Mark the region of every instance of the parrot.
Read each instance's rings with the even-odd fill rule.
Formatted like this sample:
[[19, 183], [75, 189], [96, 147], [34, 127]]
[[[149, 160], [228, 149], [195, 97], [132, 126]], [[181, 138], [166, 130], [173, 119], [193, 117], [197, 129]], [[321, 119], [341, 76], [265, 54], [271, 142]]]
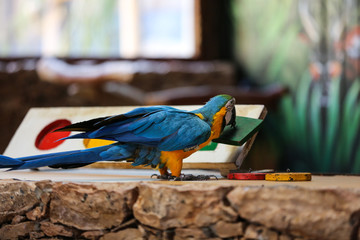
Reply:
[[183, 160], [207, 145], [214, 139], [218, 138], [226, 125], [236, 128], [235, 98], [229, 95], [223, 94], [213, 97], [199, 109], [191, 111], [182, 110], [169, 106], [162, 105], [156, 106], [139, 107], [123, 114], [97, 118], [68, 125], [54, 131], [74, 131], [79, 132], [59, 140], [76, 139], [99, 139], [115, 141], [111, 144], [103, 146], [85, 149], [15, 158], [0, 155], [0, 168], [10, 168], [7, 170], [34, 169], [46, 166], [65, 169], [81, 167], [99, 161], [132, 161], [133, 166], [144, 165], [159, 169], [160, 174], [157, 178], [166, 179], [179, 179], [181, 175]]

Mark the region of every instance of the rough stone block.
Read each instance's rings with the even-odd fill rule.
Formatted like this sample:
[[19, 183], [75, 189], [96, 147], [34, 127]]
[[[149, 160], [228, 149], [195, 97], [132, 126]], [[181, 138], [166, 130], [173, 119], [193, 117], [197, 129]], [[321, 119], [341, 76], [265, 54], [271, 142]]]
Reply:
[[237, 215], [224, 201], [224, 197], [233, 187], [222, 187], [206, 184], [202, 184], [179, 186], [168, 186], [157, 184], [140, 184], [139, 189], [139, 195], [137, 200], [133, 207], [134, 214], [135, 218], [143, 224], [162, 230], [173, 228], [190, 227], [200, 227], [209, 226], [221, 220], [230, 221], [235, 221]]
[[53, 188], [52, 197], [50, 205], [50, 218], [52, 222], [59, 223], [82, 230], [100, 230], [110, 228], [119, 225], [128, 217], [132, 214], [132, 205], [136, 199], [135, 185], [129, 184], [78, 184], [70, 183], [64, 184], [60, 183], [56, 183]]
[[218, 222], [212, 226], [212, 231], [218, 236], [222, 238], [226, 238], [238, 236], [242, 236], [244, 234], [243, 227], [244, 229], [244, 225], [243, 222], [230, 222], [220, 221]]
[[46, 235], [50, 237], [62, 236], [63, 237], [73, 237], [73, 232], [69, 228], [58, 224], [54, 224], [50, 222], [46, 221], [42, 222], [41, 221], [40, 228], [44, 233]]
[[277, 233], [269, 229], [262, 226], [259, 226], [251, 224], [246, 228], [244, 236], [245, 239], [256, 239], [269, 240], [278, 239], [279, 237]]
[[39, 200], [34, 193], [36, 187], [34, 183], [16, 182], [4, 182], [4, 184], [0, 184], [0, 225], [13, 219], [14, 216], [21, 215], [33, 208], [35, 205], [39, 204]]
[[175, 231], [175, 239], [208, 239], [211, 235], [208, 233], [210, 232], [205, 230], [207, 229], [197, 228], [176, 228]]
[[99, 239], [101, 240], [142, 240], [143, 238], [141, 233], [138, 229], [134, 228], [129, 228], [127, 229], [112, 233], [108, 233]]
[[239, 187], [230, 192], [227, 197], [231, 204], [241, 217], [251, 222], [255, 222], [267, 227], [275, 229], [280, 232], [288, 232], [294, 236], [302, 236], [306, 238], [321, 239], [350, 239], [350, 235], [353, 234], [355, 222], [350, 222], [350, 216], [356, 211], [360, 209], [360, 192], [341, 189], [313, 189], [297, 187], [279, 186], [274, 187]]
[[5, 225], [0, 228], [0, 239], [5, 239], [3, 240], [10, 239], [19, 239], [17, 238], [22, 237], [24, 238], [29, 236], [30, 232], [34, 232], [37, 231], [38, 227], [36, 222], [32, 222], [29, 221], [25, 222], [24, 222], [12, 225]]
[[101, 230], [97, 230], [95, 231], [87, 231], [82, 233], [81, 236], [82, 237], [86, 239], [90, 239], [93, 240], [97, 239], [102, 236], [103, 236], [105, 232]]

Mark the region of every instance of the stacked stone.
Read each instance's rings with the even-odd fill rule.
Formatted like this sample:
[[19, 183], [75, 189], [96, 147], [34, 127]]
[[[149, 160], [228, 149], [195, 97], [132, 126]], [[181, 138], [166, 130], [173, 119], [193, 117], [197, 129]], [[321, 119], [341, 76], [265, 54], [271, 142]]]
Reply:
[[360, 213], [360, 192], [349, 189], [308, 189], [297, 187], [276, 186], [272, 187], [243, 187], [232, 185], [202, 183], [179, 185], [156, 183], [66, 183], [45, 181], [37, 182], [2, 180], [0, 184], [0, 239], [148, 239], [277, 239], [281, 240], [300, 239], [359, 239]]

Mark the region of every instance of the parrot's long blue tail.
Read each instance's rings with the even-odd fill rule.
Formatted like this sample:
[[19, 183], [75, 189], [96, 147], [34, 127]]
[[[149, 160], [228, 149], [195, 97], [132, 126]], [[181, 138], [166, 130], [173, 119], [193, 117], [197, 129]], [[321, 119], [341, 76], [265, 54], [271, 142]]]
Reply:
[[9, 170], [25, 169], [29, 169], [47, 166], [57, 168], [73, 168], [83, 166], [99, 161], [105, 161], [120, 160], [130, 158], [133, 154], [135, 147], [126, 145], [113, 144], [104, 146], [82, 150], [71, 151], [55, 153], [39, 155], [17, 158], [11, 158], [6, 156], [0, 155], [0, 168], [10, 168]]

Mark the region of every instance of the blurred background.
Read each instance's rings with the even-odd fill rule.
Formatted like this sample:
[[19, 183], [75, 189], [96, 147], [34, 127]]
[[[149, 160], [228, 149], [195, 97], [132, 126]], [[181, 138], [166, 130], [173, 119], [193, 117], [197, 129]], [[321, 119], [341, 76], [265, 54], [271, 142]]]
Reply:
[[265, 124], [242, 167], [256, 169], [273, 168], [277, 170], [309, 171], [321, 173], [360, 173], [360, 0], [228, 0], [171, 0], [0, 0], [0, 7], [0, 152], [3, 152], [30, 107], [82, 106], [111, 106], [165, 104], [202, 104], [215, 94], [226, 93], [235, 96], [238, 104], [265, 104], [269, 112]]

